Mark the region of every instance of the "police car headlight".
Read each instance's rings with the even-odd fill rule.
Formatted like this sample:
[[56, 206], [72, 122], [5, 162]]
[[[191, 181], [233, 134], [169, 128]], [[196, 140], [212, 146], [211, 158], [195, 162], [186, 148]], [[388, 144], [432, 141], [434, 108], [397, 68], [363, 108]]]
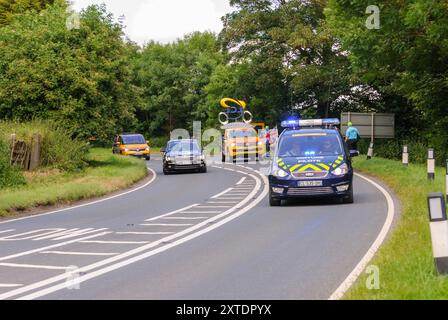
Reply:
[[234, 147], [236, 146], [236, 143], [231, 143], [231, 146]]
[[348, 166], [345, 162], [344, 164], [335, 169], [331, 172], [333, 175], [340, 176], [347, 174], [349, 170]]
[[258, 143], [259, 146], [263, 145], [263, 143], [264, 142], [260, 141]]
[[285, 171], [279, 168], [275, 168], [273, 171], [273, 175], [277, 177], [283, 178], [288, 176], [288, 173]]

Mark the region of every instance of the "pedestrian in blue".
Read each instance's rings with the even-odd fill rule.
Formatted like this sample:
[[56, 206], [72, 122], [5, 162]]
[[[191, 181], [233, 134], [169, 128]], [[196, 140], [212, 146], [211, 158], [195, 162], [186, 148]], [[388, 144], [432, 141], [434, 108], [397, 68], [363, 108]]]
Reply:
[[355, 127], [354, 127], [352, 122], [348, 122], [348, 127], [345, 134], [345, 140], [350, 151], [351, 150], [357, 150], [357, 142], [359, 141], [360, 137], [360, 135], [358, 129]]

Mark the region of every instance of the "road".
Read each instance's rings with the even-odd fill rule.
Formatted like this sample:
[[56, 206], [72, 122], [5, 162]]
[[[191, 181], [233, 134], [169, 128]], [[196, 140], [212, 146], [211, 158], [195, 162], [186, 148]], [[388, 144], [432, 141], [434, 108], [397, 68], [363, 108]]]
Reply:
[[355, 203], [344, 205], [331, 202], [305, 203], [301, 202], [271, 209], [268, 204], [266, 178], [257, 171], [254, 165], [226, 165], [209, 166], [209, 172], [163, 176], [160, 159], [155, 158], [148, 165], [151, 171], [151, 180], [137, 190], [104, 201], [38, 216], [0, 222], [0, 299], [328, 299], [358, 264], [380, 234], [388, 217], [388, 206], [384, 195], [373, 185], [360, 177], [355, 178]]

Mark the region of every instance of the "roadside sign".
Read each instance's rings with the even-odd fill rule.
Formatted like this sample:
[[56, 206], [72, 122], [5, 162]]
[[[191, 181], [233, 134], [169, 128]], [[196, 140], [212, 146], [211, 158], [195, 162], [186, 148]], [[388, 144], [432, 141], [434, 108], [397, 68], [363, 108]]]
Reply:
[[347, 129], [347, 123], [350, 121], [359, 130], [361, 137], [374, 139], [375, 138], [382, 138], [391, 139], [395, 137], [395, 114], [385, 113], [360, 113], [349, 112], [341, 114], [341, 132], [344, 133]]

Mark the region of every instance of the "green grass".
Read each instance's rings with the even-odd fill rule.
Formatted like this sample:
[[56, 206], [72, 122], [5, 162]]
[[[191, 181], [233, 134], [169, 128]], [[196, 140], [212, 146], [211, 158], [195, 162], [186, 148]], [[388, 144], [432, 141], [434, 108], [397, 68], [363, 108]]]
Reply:
[[88, 156], [88, 167], [82, 171], [77, 173], [68, 173], [53, 169], [42, 170], [35, 172], [26, 174], [27, 182], [26, 186], [0, 190], [0, 217], [5, 216], [12, 215], [19, 211], [43, 205], [66, 204], [78, 200], [101, 196], [108, 193], [125, 188], [142, 179], [147, 175], [147, 169], [144, 161], [137, 159], [115, 155], [111, 153], [110, 149], [93, 148]]
[[401, 203], [401, 217], [391, 235], [386, 241], [370, 264], [378, 266], [380, 270], [380, 290], [369, 290], [366, 286], [367, 275], [363, 274], [350, 291], [346, 294], [345, 299], [448, 299], [448, 278], [437, 276], [433, 260], [426, 197], [429, 192], [445, 192], [445, 168], [437, 168], [435, 182], [427, 181], [426, 166], [422, 165], [411, 165], [405, 167], [398, 161], [377, 158], [367, 161], [364, 156], [355, 159], [354, 165], [357, 170], [379, 178], [383, 181], [395, 192]]

